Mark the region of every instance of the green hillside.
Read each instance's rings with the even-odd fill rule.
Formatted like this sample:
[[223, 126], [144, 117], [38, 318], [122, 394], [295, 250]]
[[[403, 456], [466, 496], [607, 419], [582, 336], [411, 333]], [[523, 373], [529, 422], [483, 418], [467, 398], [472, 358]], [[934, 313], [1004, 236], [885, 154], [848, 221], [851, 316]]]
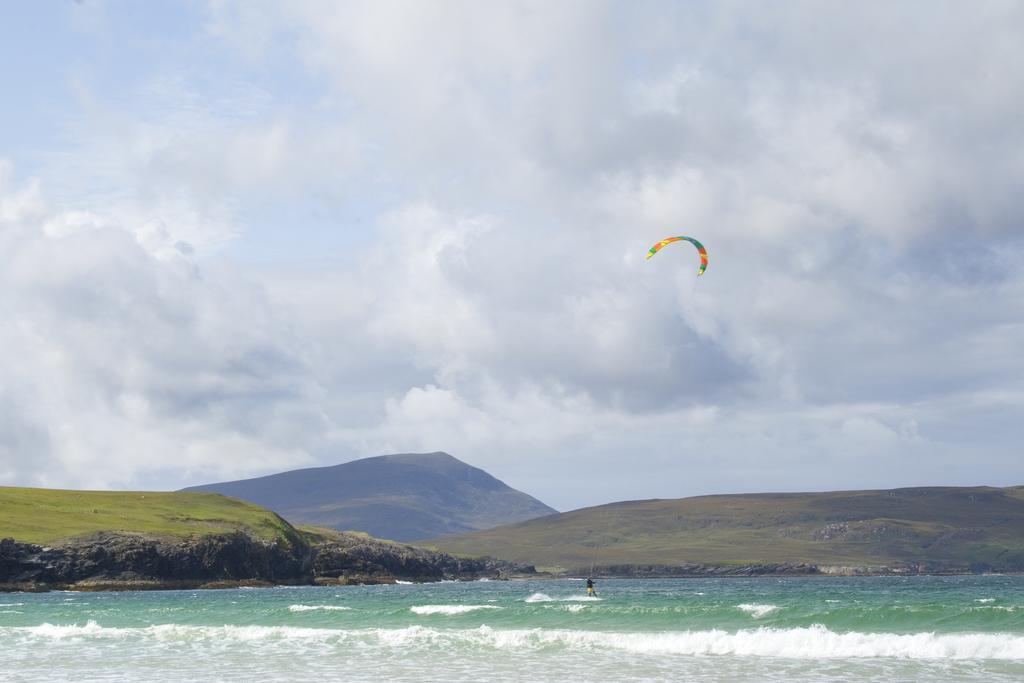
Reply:
[[291, 540], [298, 537], [295, 529], [276, 514], [254, 504], [212, 493], [83, 491], [8, 487], [0, 487], [0, 537], [40, 544], [53, 544], [64, 539], [100, 531], [118, 531], [140, 533], [156, 536], [185, 537], [242, 531], [261, 538]]
[[573, 569], [619, 565], [675, 565], [693, 563], [713, 565], [791, 563], [856, 566], [894, 566], [921, 562], [958, 567], [986, 565], [1004, 569], [1024, 569], [1024, 487], [1004, 488], [977, 487], [969, 488], [934, 487], [873, 491], [728, 495], [706, 496], [672, 500], [631, 501], [583, 509], [483, 531], [436, 539], [431, 545], [451, 553], [491, 556], [553, 568]]

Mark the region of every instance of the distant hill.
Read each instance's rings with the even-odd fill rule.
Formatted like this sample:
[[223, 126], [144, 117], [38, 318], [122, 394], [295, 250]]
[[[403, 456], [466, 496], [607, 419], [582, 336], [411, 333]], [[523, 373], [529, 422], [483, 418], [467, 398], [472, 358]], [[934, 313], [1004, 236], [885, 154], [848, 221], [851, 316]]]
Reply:
[[448, 552], [485, 555], [534, 564], [543, 568], [585, 569], [591, 566], [704, 564], [721, 565], [792, 563], [838, 566], [926, 566], [932, 571], [950, 567], [1024, 571], [1024, 487], [998, 488], [929, 487], [874, 491], [723, 495], [679, 499], [624, 502], [578, 510], [478, 532], [435, 539], [430, 545]]
[[251, 479], [192, 487], [184, 490], [216, 492], [250, 501], [274, 510], [293, 523], [313, 524], [340, 530], [359, 530], [380, 538], [409, 541], [483, 529], [551, 514], [557, 512], [531, 496], [511, 488], [482, 470], [471, 466], [445, 453], [387, 455], [362, 459], [334, 466], [297, 470]]

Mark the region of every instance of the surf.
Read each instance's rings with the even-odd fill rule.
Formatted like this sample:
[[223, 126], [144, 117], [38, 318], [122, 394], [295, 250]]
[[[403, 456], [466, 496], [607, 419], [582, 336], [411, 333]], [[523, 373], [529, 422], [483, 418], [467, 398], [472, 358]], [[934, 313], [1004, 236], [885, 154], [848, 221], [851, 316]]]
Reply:
[[[471, 629], [441, 629], [416, 626], [393, 629], [336, 629], [277, 626], [199, 626], [168, 624], [137, 628], [105, 627], [92, 620], [83, 625], [44, 624], [33, 627], [0, 627], [0, 636], [42, 642], [75, 639], [102, 641], [182, 641], [208, 645], [271, 641], [318, 641], [339, 646], [356, 642], [384, 647], [464, 649], [526, 652], [555, 649], [570, 651], [618, 651], [639, 655], [706, 655], [817, 660], [830, 659], [886, 658], [940, 660], [997, 660], [1024, 661], [1024, 636], [1004, 633], [964, 633], [960, 634], [860, 632], [834, 632], [822, 626], [784, 629], [774, 628], [743, 629], [733, 632], [718, 629], [652, 633], [630, 632], [603, 632], [567, 629], [498, 629], [487, 626]], [[436, 614], [458, 613], [441, 611]]]

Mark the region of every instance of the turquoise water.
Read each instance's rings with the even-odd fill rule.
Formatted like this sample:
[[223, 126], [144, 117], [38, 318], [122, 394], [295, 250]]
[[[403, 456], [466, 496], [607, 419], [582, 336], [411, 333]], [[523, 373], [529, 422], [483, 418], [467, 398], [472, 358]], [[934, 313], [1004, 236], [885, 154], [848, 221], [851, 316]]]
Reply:
[[349, 681], [520, 680], [528, 681], [671, 680], [863, 680], [1024, 681], [1024, 576], [971, 576], [967, 577], [599, 580], [597, 599], [586, 599], [581, 581], [487, 582], [351, 587], [299, 587], [231, 590], [97, 593], [0, 594], [0, 680], [291, 680], [318, 677]]

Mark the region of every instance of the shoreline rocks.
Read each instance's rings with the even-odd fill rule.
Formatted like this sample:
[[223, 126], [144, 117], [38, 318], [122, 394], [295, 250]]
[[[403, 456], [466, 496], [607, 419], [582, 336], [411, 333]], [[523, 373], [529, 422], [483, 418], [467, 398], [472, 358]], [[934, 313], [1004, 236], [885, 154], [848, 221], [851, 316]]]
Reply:
[[393, 582], [397, 580], [424, 582], [445, 580], [506, 579], [514, 575], [532, 575], [536, 573], [533, 566], [518, 564], [487, 558], [459, 558], [447, 554], [401, 544], [386, 542], [356, 534], [340, 534], [313, 546], [313, 573], [317, 583], [333, 583], [337, 584]]
[[816, 565], [800, 563], [778, 563], [735, 565], [709, 565], [695, 563], [679, 565], [617, 565], [594, 567], [594, 576], [632, 578], [703, 578], [726, 577], [788, 576], [801, 576], [817, 574], [819, 570]]
[[183, 539], [156, 538], [132, 533], [100, 532], [48, 547], [6, 539], [0, 540], [0, 591], [98, 590], [155, 590], [287, 585], [395, 583], [398, 579], [421, 582], [445, 580], [502, 579], [515, 575], [533, 575], [533, 567], [486, 559], [461, 559], [442, 553], [376, 540], [357, 534], [338, 533], [312, 543], [301, 537], [271, 540], [255, 538], [242, 532]]
[[680, 565], [622, 564], [551, 574], [537, 572], [533, 566], [485, 558], [465, 558], [352, 533], [337, 532], [272, 540], [255, 538], [242, 532], [189, 538], [157, 538], [132, 533], [100, 532], [48, 547], [7, 539], [0, 540], [0, 592], [63, 590], [90, 591], [262, 587], [278, 585], [355, 585], [487, 579], [498, 580], [586, 575], [602, 578], [697, 578], [783, 576], [894, 576], [986, 573], [1000, 570], [988, 565], [954, 566], [926, 563], [891, 566], [849, 566], [784, 563], [728, 565], [684, 564]]
[[944, 565], [937, 563], [918, 563], [903, 565], [839, 566], [802, 563], [764, 563], [766, 564], [722, 565], [688, 564], [680, 565], [619, 565], [594, 567], [592, 571], [581, 569], [564, 575], [569, 576], [591, 575], [598, 578], [679, 578], [818, 576], [897, 576], [920, 575], [958, 575], [988, 573], [1020, 573], [1010, 569], [999, 570], [988, 565], [978, 564], [967, 566]]

